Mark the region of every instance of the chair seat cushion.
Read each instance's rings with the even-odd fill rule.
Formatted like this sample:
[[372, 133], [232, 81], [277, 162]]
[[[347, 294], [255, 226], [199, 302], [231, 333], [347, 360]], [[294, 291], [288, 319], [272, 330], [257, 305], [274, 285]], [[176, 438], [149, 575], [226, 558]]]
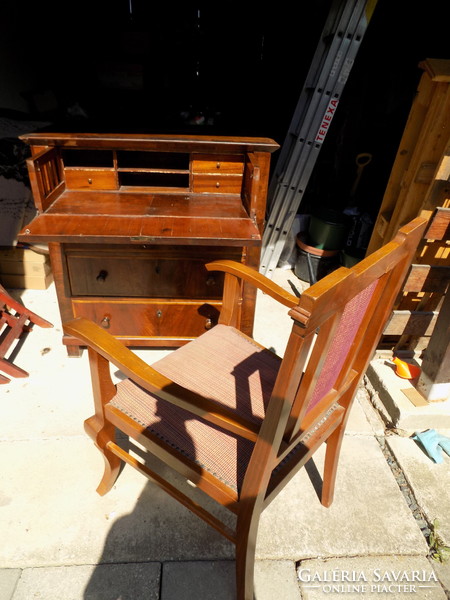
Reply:
[[[195, 340], [171, 353], [151, 366], [178, 384], [217, 403], [222, 404], [257, 424], [261, 423], [273, 388], [280, 364], [280, 358], [232, 327], [218, 325]], [[211, 424], [204, 420], [149, 393], [128, 379], [117, 384], [117, 393], [110, 403], [147, 429], [148, 435], [156, 437], [198, 465], [207, 470], [233, 490], [239, 491], [253, 447], [251, 442]]]

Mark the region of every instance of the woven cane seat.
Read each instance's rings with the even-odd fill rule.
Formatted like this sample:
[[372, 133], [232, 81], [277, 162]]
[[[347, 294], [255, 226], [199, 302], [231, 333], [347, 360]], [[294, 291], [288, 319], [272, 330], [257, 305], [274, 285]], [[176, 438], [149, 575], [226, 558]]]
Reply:
[[[254, 341], [232, 327], [218, 325], [190, 343], [178, 349], [152, 365], [158, 371], [178, 384], [229, 408], [257, 424], [261, 424], [273, 388], [280, 364], [279, 357], [258, 345]], [[239, 490], [253, 447], [251, 442], [218, 427], [149, 393], [128, 379], [117, 384], [117, 394], [109, 403], [146, 428], [147, 432], [211, 473], [235, 491]]]

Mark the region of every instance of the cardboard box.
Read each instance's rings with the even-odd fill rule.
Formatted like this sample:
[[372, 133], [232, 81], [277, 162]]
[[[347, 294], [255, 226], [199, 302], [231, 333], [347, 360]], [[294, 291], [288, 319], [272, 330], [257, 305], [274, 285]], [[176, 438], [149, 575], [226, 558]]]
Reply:
[[24, 275], [4, 274], [0, 273], [0, 281], [5, 289], [28, 289], [43, 290], [47, 289], [53, 280], [53, 276], [51, 272], [44, 275]]
[[46, 289], [53, 280], [50, 263], [48, 255], [39, 253], [29, 249], [11, 247], [9, 248], [0, 248], [0, 281], [5, 288], [28, 289]]

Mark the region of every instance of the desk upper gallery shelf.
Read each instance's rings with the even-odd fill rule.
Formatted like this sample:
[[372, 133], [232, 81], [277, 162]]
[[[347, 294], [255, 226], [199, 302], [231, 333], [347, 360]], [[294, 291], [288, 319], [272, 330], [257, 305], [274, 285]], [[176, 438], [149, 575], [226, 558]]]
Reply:
[[[30, 146], [32, 155], [28, 162], [31, 185], [38, 215], [19, 235], [20, 242], [48, 243], [62, 319], [90, 315], [129, 345], [179, 345], [200, 334], [204, 327], [199, 320], [192, 330], [178, 324], [172, 313], [173, 324], [162, 327], [164, 309], [158, 308], [155, 323], [140, 305], [139, 312], [141, 325], [126, 326], [124, 302], [141, 294], [135, 291], [143, 288], [136, 278], [151, 278], [153, 283], [143, 287], [152, 294], [145, 297], [149, 304], [157, 302], [166, 306], [179, 300], [179, 291], [184, 284], [195, 304], [194, 312], [206, 312], [206, 327], [212, 326], [220, 309], [222, 283], [218, 274], [208, 294], [200, 293], [185, 279], [197, 269], [211, 282], [211, 274], [207, 274], [204, 264], [214, 258], [230, 258], [258, 268], [271, 155], [279, 146], [271, 139], [262, 138], [212, 137], [187, 135], [143, 135], [34, 133], [22, 137]], [[83, 284], [83, 296], [77, 295], [78, 283], [104, 260], [109, 268], [100, 268], [100, 280], [112, 282], [114, 269], [128, 279], [126, 297], [120, 284], [116, 294], [108, 294], [107, 307], [96, 276], [91, 287]], [[241, 329], [251, 332], [254, 310], [254, 294], [244, 287]], [[128, 267], [139, 256], [145, 266], [133, 280], [132, 269], [123, 267], [128, 256]], [[175, 276], [180, 279], [172, 295], [166, 279]], [[76, 353], [74, 340], [65, 337], [64, 342]], [[204, 307], [212, 303], [215, 308], [214, 317]], [[185, 269], [187, 260], [192, 261], [192, 268]], [[117, 310], [119, 303], [123, 314], [119, 318]], [[86, 259], [80, 263], [80, 251]], [[134, 310], [130, 300], [127, 309]]]

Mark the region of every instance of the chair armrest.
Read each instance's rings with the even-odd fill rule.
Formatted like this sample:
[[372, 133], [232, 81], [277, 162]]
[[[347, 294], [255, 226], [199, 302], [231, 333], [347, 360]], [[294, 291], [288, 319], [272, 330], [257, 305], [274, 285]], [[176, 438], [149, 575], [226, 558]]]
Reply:
[[177, 384], [154, 369], [110, 334], [93, 322], [83, 318], [77, 318], [63, 324], [64, 332], [77, 338], [117, 367], [122, 373], [149, 392], [212, 423], [255, 442], [260, 428], [257, 425], [237, 415], [230, 410], [214, 401], [193, 392]]
[[247, 266], [236, 261], [228, 260], [220, 260], [205, 264], [206, 268], [211, 271], [222, 271], [229, 275], [233, 276], [249, 283], [270, 296], [282, 304], [290, 308], [297, 306], [299, 300], [295, 295], [291, 294], [275, 283], [257, 271]]

